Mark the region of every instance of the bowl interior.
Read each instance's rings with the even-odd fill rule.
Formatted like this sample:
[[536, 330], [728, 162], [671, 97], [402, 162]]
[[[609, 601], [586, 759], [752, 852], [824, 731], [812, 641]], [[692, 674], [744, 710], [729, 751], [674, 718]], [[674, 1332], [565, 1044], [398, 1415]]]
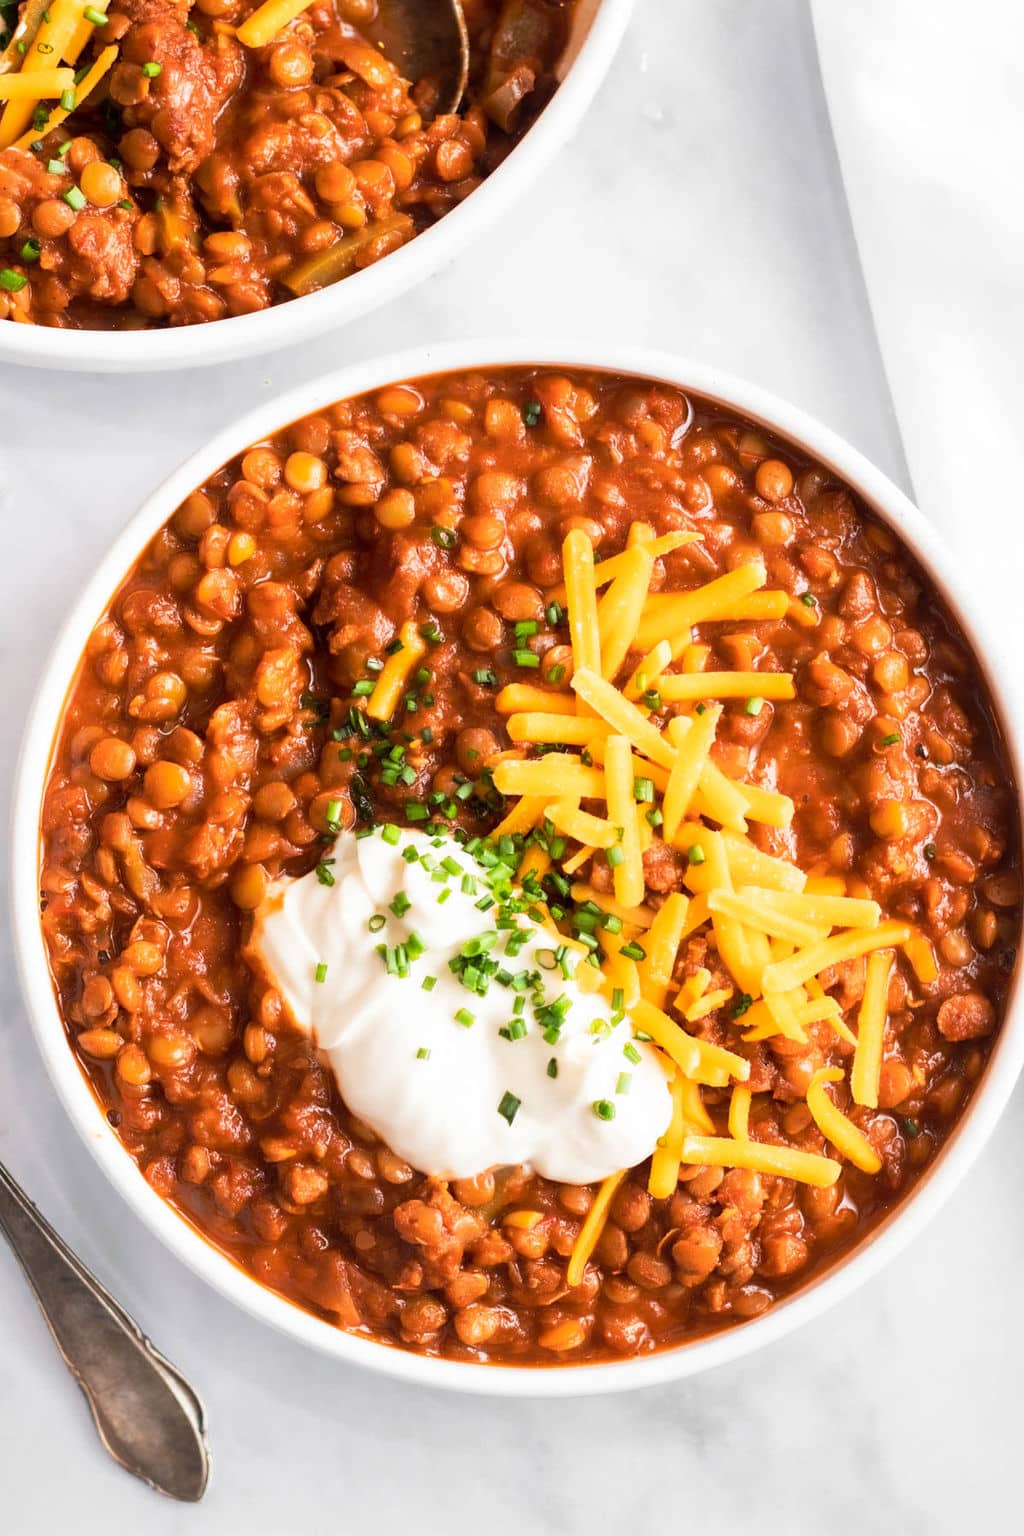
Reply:
[[960, 583], [955, 563], [921, 515], [889, 480], [826, 427], [767, 392], [697, 363], [631, 348], [607, 348], [526, 340], [517, 342], [455, 343], [364, 363], [316, 380], [242, 418], [192, 457], [158, 489], [120, 535], [72, 610], [47, 664], [24, 737], [14, 799], [12, 906], [22, 984], [44, 1060], [68, 1112], [112, 1183], [175, 1253], [237, 1304], [290, 1335], [340, 1359], [420, 1383], [499, 1395], [562, 1396], [631, 1388], [691, 1375], [769, 1343], [846, 1295], [877, 1270], [922, 1228], [967, 1171], [999, 1118], [1024, 1060], [1024, 1022], [1018, 1017], [1019, 975], [1014, 977], [1002, 1030], [968, 1109], [912, 1192], [836, 1267], [825, 1270], [760, 1317], [668, 1351], [614, 1363], [555, 1369], [487, 1366], [426, 1358], [340, 1331], [259, 1285], [211, 1246], [149, 1186], [108, 1125], [70, 1049], [55, 1001], [38, 916], [39, 813], [57, 722], [90, 630], [132, 562], [185, 495], [234, 454], [289, 422], [333, 402], [402, 379], [451, 370], [530, 364], [592, 369], [652, 379], [701, 394], [769, 429], [835, 471], [910, 548], [944, 597], [970, 645], [992, 698], [1018, 790], [1018, 818], [1021, 814], [1021, 717], [987, 658], [1003, 655], [989, 633], [990, 613]]

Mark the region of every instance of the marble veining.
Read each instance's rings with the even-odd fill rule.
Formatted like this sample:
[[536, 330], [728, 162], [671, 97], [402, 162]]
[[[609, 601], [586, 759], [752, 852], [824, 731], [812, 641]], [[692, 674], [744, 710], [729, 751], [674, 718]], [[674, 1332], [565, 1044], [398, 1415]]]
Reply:
[[[105, 1458], [11, 1258], [0, 1249], [0, 1526], [7, 1536], [39, 1536], [72, 1525], [83, 1536], [137, 1524], [153, 1536], [406, 1531], [548, 1536], [617, 1529], [646, 1533], [693, 1524], [732, 1536], [757, 1528], [771, 1536], [939, 1536], [972, 1528], [1015, 1528], [1017, 1376], [1024, 1326], [1015, 1298], [1024, 1249], [1015, 1171], [1024, 1157], [1020, 1093], [975, 1172], [916, 1246], [859, 1294], [794, 1338], [695, 1382], [609, 1399], [516, 1403], [440, 1396], [344, 1369], [281, 1338], [236, 1311], [170, 1256], [107, 1185], [64, 1117], [44, 1073], [19, 999], [6, 920], [0, 938], [0, 1154], [55, 1223], [197, 1385], [208, 1404], [214, 1456], [213, 1486], [199, 1509], [174, 1508], [131, 1481]], [[417, 294], [305, 350], [198, 374], [132, 379], [0, 373], [0, 685], [0, 794], [6, 803], [35, 676], [69, 598], [146, 491], [218, 425], [311, 372], [412, 341], [513, 329], [640, 340], [715, 361], [790, 396], [827, 420], [905, 484], [902, 450], [875, 343], [831, 139], [804, 0], [641, 0], [633, 29], [585, 125], [519, 211]]]

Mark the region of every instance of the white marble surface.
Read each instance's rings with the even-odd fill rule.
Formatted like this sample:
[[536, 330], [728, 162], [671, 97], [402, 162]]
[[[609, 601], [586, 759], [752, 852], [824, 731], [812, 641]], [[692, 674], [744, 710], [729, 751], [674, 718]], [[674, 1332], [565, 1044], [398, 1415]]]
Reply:
[[[106, 1185], [57, 1105], [28, 1032], [5, 927], [1, 957], [0, 1154], [61, 1230], [196, 1383], [208, 1403], [215, 1461], [212, 1487], [200, 1508], [171, 1507], [128, 1479], [106, 1459], [11, 1259], [0, 1251], [0, 1530], [22, 1536], [73, 1527], [84, 1536], [138, 1524], [152, 1534], [401, 1531], [555, 1535], [621, 1526], [643, 1533], [698, 1521], [721, 1536], [743, 1533], [914, 1536], [1015, 1527], [1017, 1381], [1024, 1331], [1015, 1289], [1024, 1250], [1015, 1172], [1024, 1154], [1019, 1093], [983, 1162], [918, 1245], [842, 1309], [768, 1352], [683, 1387], [553, 1405], [445, 1398], [346, 1370], [288, 1343], [235, 1311], [167, 1254]], [[218, 424], [309, 372], [409, 340], [496, 330], [520, 292], [539, 329], [632, 338], [712, 359], [795, 398], [838, 428], [899, 479], [906, 474], [856, 261], [803, 0], [642, 0], [632, 33], [584, 129], [537, 189], [528, 222], [511, 220], [418, 295], [311, 350], [199, 375], [132, 380], [3, 373], [0, 380], [4, 558], [0, 567], [0, 796], [6, 801], [32, 682], [70, 594], [145, 491]]]

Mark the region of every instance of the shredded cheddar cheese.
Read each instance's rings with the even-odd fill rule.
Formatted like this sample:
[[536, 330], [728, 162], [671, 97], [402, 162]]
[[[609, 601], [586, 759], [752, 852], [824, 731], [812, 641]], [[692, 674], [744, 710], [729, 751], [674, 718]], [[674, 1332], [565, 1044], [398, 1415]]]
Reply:
[[577, 1236], [569, 1260], [566, 1277], [569, 1287], [575, 1287], [581, 1283], [586, 1266], [595, 1248], [607, 1219], [610, 1206], [616, 1192], [626, 1175], [627, 1170], [621, 1170], [608, 1177], [602, 1182]]
[[388, 721], [394, 713], [403, 690], [417, 665], [427, 651], [426, 641], [421, 637], [415, 624], [410, 621], [402, 625], [398, 636], [400, 648], [388, 657], [367, 704], [367, 716], [378, 721]]
[[872, 1108], [877, 1107], [879, 1085], [887, 1012], [888, 987], [894, 958], [893, 951], [879, 948], [868, 957], [864, 987], [859, 1014], [856, 1047], [851, 1075], [851, 1089], [854, 1102]]
[[[717, 743], [727, 700], [772, 700], [781, 711], [797, 692], [792, 673], [755, 670], [764, 647], [756, 632], [732, 632], [721, 650], [693, 634], [695, 625], [790, 622], [790, 595], [766, 589], [762, 564], [746, 564], [691, 590], [650, 593], [653, 561], [692, 540], [694, 534], [657, 536], [649, 523], [634, 523], [624, 551], [597, 564], [589, 538], [576, 528], [563, 541], [564, 593], [573, 658], [573, 671], [564, 689], [510, 683], [496, 695], [514, 749], [491, 758], [487, 766], [494, 788], [512, 801], [494, 836], [535, 833], [519, 871], [538, 880], [561, 873], [563, 885], [546, 884], [551, 909], [538, 899], [545, 920], [567, 945], [595, 961], [576, 969], [580, 987], [601, 993], [657, 1054], [671, 1082], [672, 1118], [652, 1158], [649, 1191], [654, 1198], [670, 1198], [682, 1164], [742, 1168], [822, 1187], [835, 1183], [843, 1161], [870, 1173], [879, 1165], [871, 1144], [827, 1090], [845, 1081], [854, 1104], [876, 1108], [887, 988], [897, 949], [922, 984], [935, 978], [935, 953], [916, 928], [886, 918], [864, 881], [835, 874], [826, 863], [804, 871], [782, 853], [763, 852], [754, 823], [782, 834], [793, 824], [795, 802], [764, 772], [764, 783], [740, 776]], [[772, 1040], [802, 1048], [843, 1044], [848, 1067], [829, 1065], [814, 1075], [805, 1095], [809, 1113], [837, 1156], [822, 1156], [751, 1139], [751, 1044]], [[867, 955], [867, 982], [856, 1031], [818, 978], [833, 966]], [[573, 1251], [572, 1272], [579, 1283], [622, 1174], [601, 1185]], [[648, 895], [643, 857], [659, 836], [673, 853], [685, 889]], [[569, 932], [575, 919], [558, 905], [569, 898], [589, 911], [590, 929]], [[686, 944], [693, 934], [703, 937], [696, 966]], [[723, 652], [736, 660], [731, 670], [710, 670]]]
[[790, 1179], [817, 1187], [829, 1187], [837, 1181], [841, 1172], [841, 1164], [831, 1158], [771, 1144], [720, 1137], [688, 1135], [683, 1141], [682, 1160], [691, 1165], [746, 1169]]
[[676, 1189], [681, 1161], [682, 1146], [686, 1128], [684, 1101], [685, 1078], [678, 1069], [671, 1083], [672, 1113], [669, 1125], [652, 1155], [648, 1186], [649, 1193], [655, 1198], [664, 1199], [670, 1197]]
[[314, 0], [266, 0], [237, 29], [238, 40], [246, 46], [253, 49], [262, 47], [274, 40], [287, 25], [295, 19], [312, 4]]
[[825, 1083], [836, 1083], [843, 1080], [845, 1074], [838, 1068], [824, 1068], [817, 1071], [812, 1078], [806, 1093], [807, 1105], [820, 1131], [846, 1159], [864, 1172], [875, 1174], [882, 1168], [881, 1159], [862, 1132], [841, 1112], [829, 1097], [825, 1089]]
[[728, 1127], [730, 1135], [736, 1140], [745, 1141], [749, 1140], [749, 1118], [752, 1096], [750, 1087], [738, 1083], [732, 1090], [728, 1115]]

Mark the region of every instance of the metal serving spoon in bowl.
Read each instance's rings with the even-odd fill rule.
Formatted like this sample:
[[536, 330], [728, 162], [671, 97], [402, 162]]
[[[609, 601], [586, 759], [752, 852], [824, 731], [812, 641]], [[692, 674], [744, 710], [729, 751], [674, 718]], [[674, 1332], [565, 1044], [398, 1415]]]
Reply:
[[194, 1502], [202, 1498], [210, 1474], [203, 1405], [187, 1381], [154, 1347], [129, 1316], [61, 1240], [0, 1163], [0, 1225], [34, 1293], [59, 1352], [84, 1393], [104, 1447], [123, 1467], [158, 1491], [178, 1500]]
[[376, 17], [365, 28], [366, 34], [406, 79], [415, 82], [430, 78], [436, 82], [437, 93], [436, 113], [443, 114], [456, 111], [466, 88], [470, 60], [468, 35], [460, 0], [378, 0]]

